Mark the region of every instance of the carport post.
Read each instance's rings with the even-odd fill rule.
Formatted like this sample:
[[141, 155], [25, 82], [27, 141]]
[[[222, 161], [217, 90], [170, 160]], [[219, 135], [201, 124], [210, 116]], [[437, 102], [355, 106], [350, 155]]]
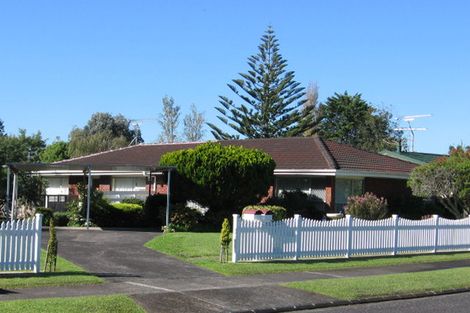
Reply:
[[89, 222], [90, 212], [91, 194], [91, 187], [92, 183], [91, 174], [91, 169], [89, 165], [88, 170], [88, 175], [87, 194], [87, 202], [86, 221], [86, 225], [87, 231], [89, 228]]
[[170, 193], [171, 187], [171, 169], [168, 170], [167, 185], [167, 195], [166, 212], [166, 224], [167, 228], [169, 224], [170, 203], [170, 201], [171, 191]]
[[16, 217], [17, 198], [18, 187], [17, 172], [16, 174], [14, 171], [13, 176], [12, 196], [10, 215], [11, 213], [11, 221], [13, 221]]
[[6, 198], [6, 208], [11, 214], [11, 209], [10, 192], [10, 185], [11, 171], [9, 166], [7, 166], [7, 181]]

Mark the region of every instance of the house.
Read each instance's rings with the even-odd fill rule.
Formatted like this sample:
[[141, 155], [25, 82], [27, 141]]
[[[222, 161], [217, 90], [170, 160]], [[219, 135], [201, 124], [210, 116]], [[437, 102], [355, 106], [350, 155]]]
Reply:
[[[416, 164], [390, 157], [357, 149], [349, 145], [337, 143], [314, 136], [308, 137], [233, 140], [219, 141], [223, 145], [234, 145], [260, 149], [271, 155], [276, 163], [275, 180], [269, 191], [269, 196], [279, 196], [284, 191], [303, 191], [330, 211], [341, 210], [346, 203], [348, 196], [370, 192], [388, 198], [410, 196], [410, 191], [406, 186], [406, 180]], [[113, 165], [111, 170], [94, 170], [92, 174], [93, 187], [102, 191], [105, 197], [113, 201], [131, 197], [144, 199], [148, 194], [167, 192], [163, 173], [138, 170], [129, 170], [130, 165], [153, 167], [157, 166], [162, 155], [167, 152], [195, 147], [201, 143], [188, 143], [156, 144], [143, 144], [89, 155], [58, 162], [55, 164], [64, 166], [68, 164], [73, 165], [93, 166], [109, 164]], [[48, 207], [63, 208], [66, 202], [77, 195], [76, 184], [85, 178], [81, 170], [60, 169], [51, 171], [39, 171], [38, 173], [47, 179], [46, 202]]]

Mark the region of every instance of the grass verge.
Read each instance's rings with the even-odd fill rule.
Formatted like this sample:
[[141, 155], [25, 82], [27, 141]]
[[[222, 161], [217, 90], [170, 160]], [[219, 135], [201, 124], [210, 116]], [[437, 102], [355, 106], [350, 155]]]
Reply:
[[456, 253], [436, 254], [377, 257], [342, 259], [326, 259], [293, 261], [281, 261], [233, 263], [219, 263], [219, 233], [168, 233], [155, 237], [144, 245], [147, 247], [178, 258], [191, 263], [228, 276], [239, 275], [247, 275], [290, 272], [335, 270], [352, 268], [390, 266], [408, 264], [429, 263], [461, 260], [470, 258], [470, 253]]
[[[94, 284], [103, 283], [102, 279], [88, 273], [80, 267], [58, 256], [57, 261], [57, 265], [56, 272], [38, 273], [40, 274], [28, 273], [12, 273], [0, 274], [0, 288], [4, 289], [23, 288], [46, 286], [76, 285], [81, 284]], [[43, 250], [40, 258], [42, 258], [41, 265], [44, 265], [45, 253]]]
[[437, 292], [459, 288], [470, 288], [470, 267], [459, 268], [411, 273], [406, 273], [383, 275], [348, 278], [323, 279], [288, 283], [282, 285], [285, 286], [325, 295], [339, 299], [346, 300], [353, 300], [370, 298], [382, 296], [399, 295], [403, 295], [431, 291]]
[[122, 295], [113, 295], [111, 296], [94, 296], [62, 298], [52, 298], [42, 299], [24, 300], [4, 301], [0, 302], [0, 312], [21, 313], [34, 313], [38, 312], [59, 313], [65, 312], [70, 313], [88, 312], [101, 313], [107, 312], [118, 313], [145, 313], [145, 311], [130, 298]]

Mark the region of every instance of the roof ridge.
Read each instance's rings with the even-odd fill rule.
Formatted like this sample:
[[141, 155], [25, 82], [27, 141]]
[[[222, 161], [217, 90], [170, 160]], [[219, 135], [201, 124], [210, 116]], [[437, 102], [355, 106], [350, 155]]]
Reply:
[[312, 137], [318, 146], [321, 153], [328, 165], [333, 169], [337, 169], [339, 168], [338, 164], [334, 158], [326, 144], [324, 142], [322, 138], [317, 135], [315, 135]]

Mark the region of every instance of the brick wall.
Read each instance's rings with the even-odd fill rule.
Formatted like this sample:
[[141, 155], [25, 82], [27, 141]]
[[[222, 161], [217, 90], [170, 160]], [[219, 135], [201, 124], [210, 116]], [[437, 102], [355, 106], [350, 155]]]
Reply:
[[399, 209], [399, 205], [400, 206], [409, 201], [412, 194], [411, 189], [406, 186], [406, 180], [398, 179], [371, 178], [370, 178], [365, 178], [364, 183], [364, 192], [371, 192], [378, 196], [386, 198], [388, 202], [391, 209]]

